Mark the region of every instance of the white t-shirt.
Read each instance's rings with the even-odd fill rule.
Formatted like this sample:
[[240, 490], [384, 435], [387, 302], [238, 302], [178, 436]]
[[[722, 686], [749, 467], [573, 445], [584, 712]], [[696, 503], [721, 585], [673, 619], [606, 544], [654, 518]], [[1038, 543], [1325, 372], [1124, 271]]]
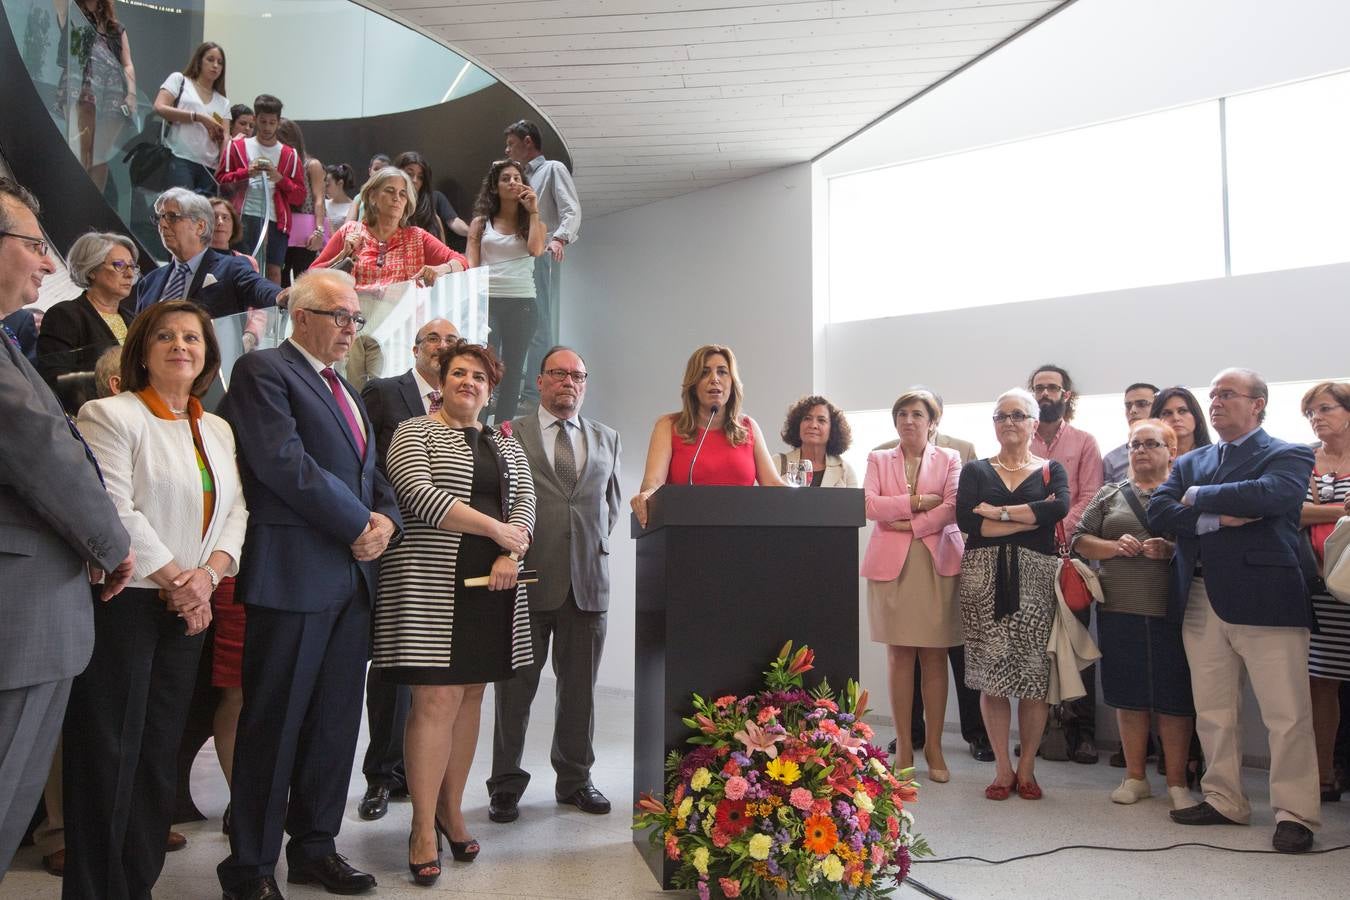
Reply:
[[[205, 126], [197, 121], [189, 123], [171, 123], [166, 132], [166, 144], [175, 156], [205, 166], [214, 174], [220, 163], [222, 146], [211, 139]], [[230, 118], [230, 104], [227, 98], [213, 91], [208, 101], [204, 103], [198, 93], [196, 85], [181, 73], [175, 72], [166, 79], [160, 89], [178, 97], [177, 108], [206, 116], [215, 114], [227, 131]]]
[[[490, 219], [485, 219], [480, 245], [480, 263], [489, 266], [489, 296], [518, 299], [536, 298], [536, 288], [534, 280], [534, 258], [529, 254], [527, 242], [515, 234], [503, 234], [494, 228]], [[517, 214], [523, 214], [522, 208]]]
[[[243, 211], [244, 215], [275, 221], [274, 205], [264, 199], [265, 191], [254, 185], [247, 193]], [[270, 146], [263, 146], [255, 136], [245, 139], [245, 147], [249, 163], [261, 157], [269, 159], [274, 168], [279, 167], [283, 145], [278, 139]], [[251, 179], [254, 183], [259, 179], [266, 179], [265, 175], [260, 174]], [[275, 184], [271, 187], [275, 191]]]

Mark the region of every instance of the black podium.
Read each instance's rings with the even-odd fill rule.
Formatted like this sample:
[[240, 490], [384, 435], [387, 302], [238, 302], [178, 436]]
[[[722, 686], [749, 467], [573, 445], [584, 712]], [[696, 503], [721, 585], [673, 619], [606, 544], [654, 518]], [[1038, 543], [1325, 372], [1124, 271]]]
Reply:
[[[710, 698], [726, 694], [744, 695], [762, 687], [762, 673], [787, 639], [816, 650], [816, 669], [805, 676], [809, 686], [826, 676], [837, 690], [858, 672], [858, 528], [864, 524], [863, 491], [856, 489], [729, 487], [665, 485], [650, 498], [648, 528], [639, 528], [634, 517], [631, 530], [637, 541], [636, 586], [634, 804], [642, 793], [664, 794], [664, 760], [671, 749], [689, 750], [683, 716], [691, 714], [691, 693]], [[675, 865], [649, 844], [647, 831], [634, 831], [634, 841], [656, 878], [668, 889]]]

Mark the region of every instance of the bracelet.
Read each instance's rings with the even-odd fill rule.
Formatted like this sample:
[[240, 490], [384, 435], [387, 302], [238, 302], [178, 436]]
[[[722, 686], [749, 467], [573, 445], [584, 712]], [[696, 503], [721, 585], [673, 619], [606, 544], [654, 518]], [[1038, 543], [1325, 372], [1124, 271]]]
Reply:
[[220, 576], [210, 565], [205, 563], [197, 567], [206, 572], [211, 582], [211, 588], [213, 592], [217, 589], [220, 581]]

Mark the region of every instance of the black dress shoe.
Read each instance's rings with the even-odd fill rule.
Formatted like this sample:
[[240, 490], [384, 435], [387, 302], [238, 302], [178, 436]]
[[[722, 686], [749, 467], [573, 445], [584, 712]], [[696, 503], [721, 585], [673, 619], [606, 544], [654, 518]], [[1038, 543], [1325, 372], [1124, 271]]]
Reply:
[[358, 807], [358, 815], [364, 820], [371, 821], [380, 819], [386, 815], [391, 794], [390, 788], [385, 785], [370, 785], [367, 789]]
[[377, 883], [372, 875], [361, 872], [350, 865], [343, 856], [335, 852], [319, 859], [288, 867], [287, 882], [297, 884], [319, 883], [329, 893], [344, 895], [360, 894], [375, 887]]
[[489, 816], [490, 820], [497, 823], [509, 823], [515, 821], [519, 816], [519, 810], [518, 805], [519, 795], [513, 792], [501, 791], [490, 794]]
[[1220, 813], [1207, 802], [1202, 802], [1193, 806], [1169, 812], [1171, 819], [1178, 824], [1203, 826], [1208, 825], [1239, 825], [1244, 824], [1228, 818]]
[[1078, 743], [1071, 754], [1072, 760], [1077, 763], [1094, 765], [1098, 763], [1099, 759], [1099, 754], [1092, 740], [1084, 739]]
[[590, 783], [565, 797], [558, 797], [558, 803], [572, 805], [584, 812], [592, 814], [608, 814], [611, 810], [611, 805], [609, 800]]
[[1109, 766], [1116, 768], [1125, 768], [1127, 764], [1123, 751], [1119, 750], [1113, 752], [1109, 758]]
[[285, 900], [274, 878], [268, 876], [246, 882], [232, 890], [224, 890], [222, 896], [224, 900]]
[[991, 762], [995, 761], [995, 756], [987, 737], [980, 737], [970, 743], [970, 751], [971, 755], [975, 760], [983, 762]]
[[410, 796], [408, 788], [406, 783], [390, 785], [389, 790], [389, 796], [391, 800], [407, 800]]
[[1304, 853], [1311, 849], [1313, 842], [1313, 832], [1308, 828], [1300, 823], [1287, 820], [1278, 823], [1272, 839], [1272, 846], [1280, 853]]

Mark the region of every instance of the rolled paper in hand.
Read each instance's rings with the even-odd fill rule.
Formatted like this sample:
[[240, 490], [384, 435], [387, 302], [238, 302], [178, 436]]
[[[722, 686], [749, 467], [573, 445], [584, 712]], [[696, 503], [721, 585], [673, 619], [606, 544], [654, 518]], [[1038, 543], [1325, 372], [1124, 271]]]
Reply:
[[[534, 584], [539, 582], [538, 574], [536, 570], [525, 569], [520, 571], [517, 580], [518, 584]], [[489, 575], [466, 578], [464, 583], [466, 587], [486, 587], [489, 583], [490, 576]]]

